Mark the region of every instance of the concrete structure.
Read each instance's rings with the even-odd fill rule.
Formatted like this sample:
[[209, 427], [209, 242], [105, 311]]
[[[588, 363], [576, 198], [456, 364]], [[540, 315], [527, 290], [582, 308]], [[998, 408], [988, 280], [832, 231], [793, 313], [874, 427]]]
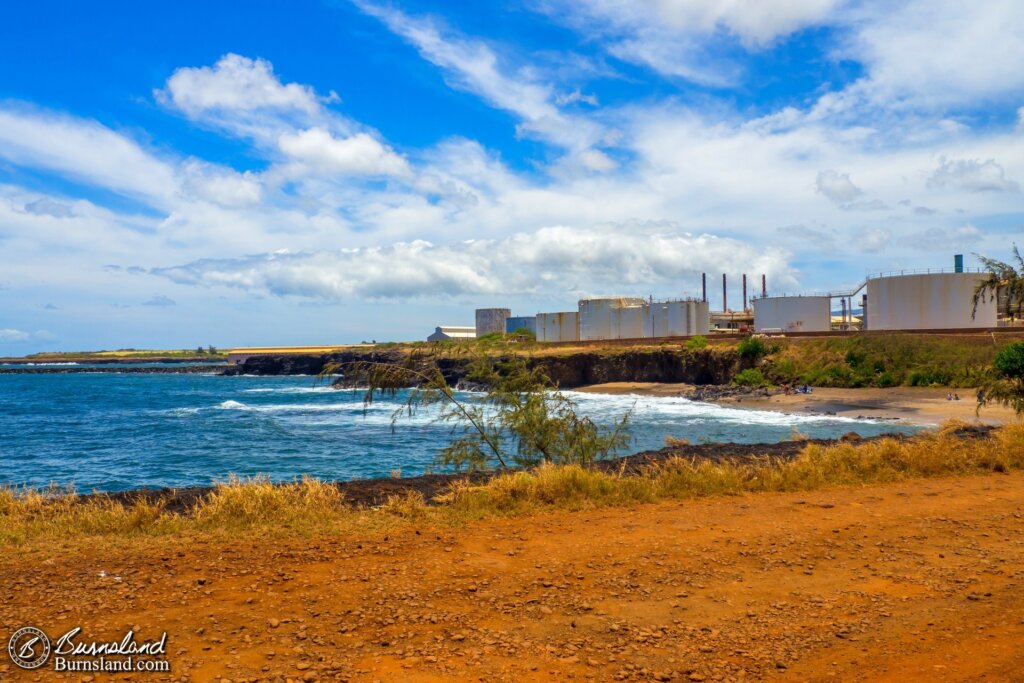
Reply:
[[660, 337], [706, 335], [710, 330], [709, 302], [693, 300], [671, 300], [669, 301], [656, 301], [644, 305], [643, 330], [643, 337]]
[[438, 326], [432, 334], [427, 337], [427, 341], [433, 342], [438, 341], [463, 341], [472, 340], [477, 337], [476, 328], [465, 326]]
[[521, 316], [519, 317], [511, 317], [506, 320], [505, 332], [511, 334], [522, 328], [527, 329], [536, 336], [537, 334], [537, 320], [536, 316]]
[[793, 332], [831, 332], [831, 297], [827, 295], [821, 296], [778, 296], [757, 298], [753, 299], [754, 329], [758, 332], [770, 331]]
[[988, 328], [997, 326], [997, 304], [990, 296], [987, 302], [979, 302], [976, 314], [972, 317], [974, 292], [978, 283], [985, 278], [985, 274], [961, 272], [934, 272], [879, 276], [867, 279], [867, 330], [903, 330]]
[[487, 334], [496, 333], [504, 334], [506, 331], [506, 321], [511, 315], [511, 310], [506, 308], [486, 308], [484, 309], [476, 309], [475, 316], [476, 326], [475, 328], [476, 336], [480, 337]]
[[603, 297], [579, 300], [579, 337], [580, 341], [589, 340], [622, 339], [641, 338], [643, 334], [643, 309], [646, 302], [643, 298], [627, 297]]
[[710, 323], [710, 331], [728, 333], [747, 331], [753, 327], [754, 321], [752, 312], [748, 311], [709, 311]]
[[570, 342], [579, 341], [579, 312], [572, 311], [570, 312], [538, 313], [536, 319], [537, 340], [545, 342]]

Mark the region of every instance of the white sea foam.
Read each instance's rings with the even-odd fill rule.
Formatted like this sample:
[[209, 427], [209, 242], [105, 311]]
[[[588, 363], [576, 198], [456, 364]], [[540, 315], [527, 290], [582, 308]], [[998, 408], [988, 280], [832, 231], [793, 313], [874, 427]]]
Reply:
[[690, 423], [707, 421], [721, 424], [738, 425], [792, 426], [825, 422], [838, 423], [877, 423], [877, 420], [861, 419], [824, 415], [806, 415], [769, 411], [734, 408], [706, 402], [695, 401], [681, 397], [654, 397], [631, 394], [615, 395], [578, 392], [564, 392], [579, 404], [580, 411], [589, 414], [621, 414], [632, 409], [635, 416], [644, 420], [681, 418]]
[[316, 387], [294, 387], [272, 388], [258, 388], [244, 389], [242, 393], [260, 393], [287, 394], [297, 395], [298, 394], [323, 393], [338, 391], [329, 386], [318, 386]]

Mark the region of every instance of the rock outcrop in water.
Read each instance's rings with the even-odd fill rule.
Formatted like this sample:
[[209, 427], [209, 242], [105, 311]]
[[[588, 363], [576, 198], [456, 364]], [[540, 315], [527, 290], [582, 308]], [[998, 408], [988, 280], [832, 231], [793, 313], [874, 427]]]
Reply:
[[[540, 367], [563, 389], [608, 382], [640, 382], [685, 383], [699, 385], [728, 384], [740, 368], [740, 358], [732, 349], [701, 349], [693, 351], [678, 349], [634, 350], [613, 353], [583, 352], [557, 356], [541, 356], [528, 359], [531, 366]], [[316, 375], [329, 363], [346, 363], [364, 361], [387, 363], [401, 363], [407, 356], [399, 350], [369, 352], [357, 351], [315, 355], [268, 355], [251, 357], [241, 364], [228, 369], [227, 374], [274, 375]], [[471, 359], [441, 356], [435, 359], [450, 384], [457, 385], [465, 376]]]

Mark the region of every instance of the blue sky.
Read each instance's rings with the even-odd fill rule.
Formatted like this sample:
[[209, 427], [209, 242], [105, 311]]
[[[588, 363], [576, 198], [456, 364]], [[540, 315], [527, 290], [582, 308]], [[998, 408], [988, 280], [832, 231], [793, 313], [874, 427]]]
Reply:
[[771, 291], [840, 290], [874, 271], [951, 265], [954, 252], [1008, 257], [1010, 243], [1024, 234], [1024, 5], [1006, 0], [965, 3], [948, 0], [765, 0], [756, 4], [718, 0], [526, 0], [480, 3], [347, 1], [266, 2], [82, 3], [6, 3], [0, 15], [0, 354], [16, 355], [46, 349], [319, 343], [422, 338], [437, 324], [470, 324], [475, 306], [508, 305], [519, 314], [570, 309], [581, 295], [607, 293], [676, 296], [699, 291], [700, 273], [767, 275]]

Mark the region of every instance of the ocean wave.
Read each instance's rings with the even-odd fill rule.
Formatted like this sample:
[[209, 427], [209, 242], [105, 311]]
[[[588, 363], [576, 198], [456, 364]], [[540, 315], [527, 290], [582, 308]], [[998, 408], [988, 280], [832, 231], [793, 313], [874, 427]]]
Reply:
[[631, 394], [612, 395], [577, 392], [564, 392], [577, 402], [582, 413], [622, 414], [631, 409], [635, 417], [642, 415], [644, 419], [659, 419], [683, 418], [686, 422], [707, 421], [733, 425], [792, 426], [819, 423], [879, 423], [875, 420], [823, 415], [804, 415], [793, 413], [735, 408], [678, 397], [654, 397]]
[[295, 387], [273, 388], [258, 388], [244, 389], [242, 393], [260, 393], [283, 394], [297, 394], [320, 393], [325, 393], [339, 391], [329, 386], [319, 386], [317, 387]]

